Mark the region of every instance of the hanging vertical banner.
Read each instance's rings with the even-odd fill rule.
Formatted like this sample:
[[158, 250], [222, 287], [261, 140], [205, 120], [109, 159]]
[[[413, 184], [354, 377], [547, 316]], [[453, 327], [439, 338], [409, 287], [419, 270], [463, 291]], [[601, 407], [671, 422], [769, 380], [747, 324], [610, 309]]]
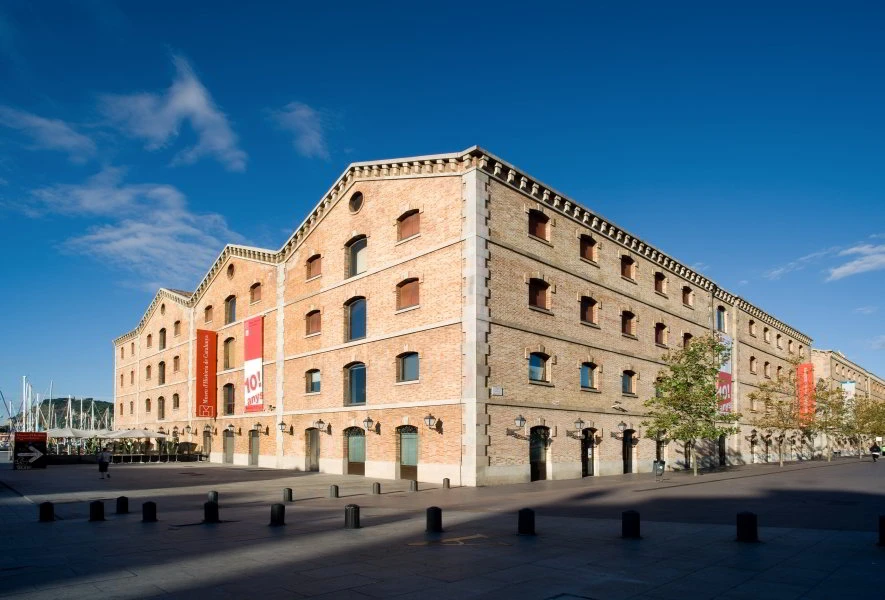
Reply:
[[796, 387], [800, 422], [804, 424], [809, 422], [813, 416], [815, 411], [814, 394], [814, 385], [813, 364], [809, 362], [798, 365], [796, 371]]
[[849, 402], [853, 402], [855, 398], [856, 392], [856, 382], [848, 380], [841, 382], [841, 388], [842, 388], [845, 400]]
[[259, 412], [264, 410], [263, 393], [263, 316], [258, 316], [245, 321], [244, 365], [245, 407], [245, 412]]
[[719, 332], [718, 337], [720, 342], [728, 348], [729, 354], [728, 360], [723, 363], [718, 374], [717, 383], [717, 393], [719, 397], [719, 413], [729, 413], [734, 412], [732, 391], [733, 387], [732, 364], [733, 341], [731, 337]]
[[196, 367], [196, 400], [195, 405], [196, 417], [202, 417], [215, 418], [217, 414], [216, 402], [217, 390], [217, 332], [197, 329], [197, 338]]

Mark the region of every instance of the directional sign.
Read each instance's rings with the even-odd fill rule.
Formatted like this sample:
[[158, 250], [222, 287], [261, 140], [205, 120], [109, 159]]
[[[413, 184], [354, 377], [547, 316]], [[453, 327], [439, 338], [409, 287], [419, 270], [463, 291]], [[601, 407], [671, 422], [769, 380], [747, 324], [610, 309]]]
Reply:
[[13, 468], [17, 470], [45, 469], [47, 464], [46, 453], [47, 455], [47, 434], [44, 432], [16, 432], [14, 435], [13, 460]]

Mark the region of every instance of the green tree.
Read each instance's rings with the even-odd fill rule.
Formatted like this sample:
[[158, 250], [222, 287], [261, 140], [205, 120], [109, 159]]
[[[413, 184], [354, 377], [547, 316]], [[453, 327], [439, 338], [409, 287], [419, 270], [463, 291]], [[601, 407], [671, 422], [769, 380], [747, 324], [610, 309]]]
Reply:
[[789, 376], [778, 375], [775, 379], [762, 382], [757, 390], [748, 395], [753, 405], [761, 404], [761, 411], [753, 420], [753, 425], [758, 428], [778, 433], [775, 439], [778, 443], [779, 465], [783, 468], [784, 460], [784, 443], [788, 433], [792, 431], [800, 431], [805, 425], [804, 420], [800, 415], [800, 408], [794, 371], [791, 370]]
[[824, 435], [827, 459], [829, 463], [832, 459], [832, 440], [844, 434], [848, 406], [841, 387], [831, 387], [822, 379], [817, 382], [814, 393], [814, 410], [813, 429]]
[[644, 402], [649, 411], [643, 423], [651, 437], [683, 441], [690, 446], [694, 476], [699, 472], [696, 452], [696, 441], [703, 439], [717, 439], [721, 436], [734, 434], [738, 429], [732, 425], [740, 419], [740, 413], [720, 413], [717, 389], [718, 373], [730, 356], [730, 349], [712, 334], [694, 340], [685, 348], [665, 354], [662, 358], [668, 366], [659, 373], [656, 386], [657, 396]]

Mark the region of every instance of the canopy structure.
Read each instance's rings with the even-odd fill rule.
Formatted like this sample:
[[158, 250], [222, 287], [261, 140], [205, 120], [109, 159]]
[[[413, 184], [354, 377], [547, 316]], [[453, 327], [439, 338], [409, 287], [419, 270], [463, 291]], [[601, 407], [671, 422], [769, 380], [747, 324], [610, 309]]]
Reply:
[[58, 439], [62, 438], [77, 439], [106, 438], [108, 434], [113, 433], [108, 430], [86, 430], [67, 427], [59, 428], [49, 429], [46, 435], [50, 438]]
[[104, 439], [131, 439], [154, 438], [166, 438], [167, 435], [154, 432], [144, 429], [136, 429], [134, 430], [123, 430], [110, 432], [103, 436]]

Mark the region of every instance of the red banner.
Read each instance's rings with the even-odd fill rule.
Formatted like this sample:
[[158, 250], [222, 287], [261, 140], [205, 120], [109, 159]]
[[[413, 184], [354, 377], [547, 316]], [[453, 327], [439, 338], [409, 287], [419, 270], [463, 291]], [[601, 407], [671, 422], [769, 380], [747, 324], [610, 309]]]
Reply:
[[732, 394], [733, 382], [731, 373], [720, 371], [718, 375], [717, 386], [717, 393], [719, 397], [719, 413], [729, 413], [733, 412], [733, 399]]
[[196, 417], [216, 418], [217, 412], [217, 332], [197, 329], [196, 375]]
[[799, 413], [800, 422], [806, 423], [811, 420], [815, 411], [814, 394], [814, 386], [813, 363], [803, 363], [797, 366], [796, 375], [797, 379], [796, 384]]
[[260, 412], [264, 410], [263, 393], [263, 316], [258, 316], [245, 321], [244, 365], [245, 407], [245, 412]]

